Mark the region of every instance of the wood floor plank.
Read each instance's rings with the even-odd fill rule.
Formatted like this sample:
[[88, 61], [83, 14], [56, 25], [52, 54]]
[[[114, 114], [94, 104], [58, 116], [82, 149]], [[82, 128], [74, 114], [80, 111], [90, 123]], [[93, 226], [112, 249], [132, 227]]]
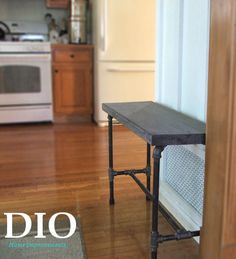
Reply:
[[[4, 219], [3, 212], [24, 212], [32, 215], [36, 212], [42, 211], [50, 215], [56, 212], [65, 211], [78, 215], [81, 219], [87, 252], [89, 259], [106, 259], [149, 258], [151, 204], [145, 200], [144, 195], [130, 177], [123, 176], [115, 179], [116, 205], [111, 207], [108, 203], [108, 178], [107, 171], [108, 161], [107, 128], [99, 128], [92, 124], [86, 124], [30, 125], [6, 126], [0, 127], [0, 220]], [[121, 169], [137, 167], [142, 168], [145, 164], [146, 145], [142, 140], [121, 126], [116, 126], [114, 130], [115, 160], [116, 168]], [[198, 258], [198, 246], [192, 239], [179, 242], [171, 242], [160, 245], [159, 259], [173, 259]], [[160, 215], [161, 231], [169, 234], [172, 230]], [[140, 179], [145, 180], [141, 175]]]

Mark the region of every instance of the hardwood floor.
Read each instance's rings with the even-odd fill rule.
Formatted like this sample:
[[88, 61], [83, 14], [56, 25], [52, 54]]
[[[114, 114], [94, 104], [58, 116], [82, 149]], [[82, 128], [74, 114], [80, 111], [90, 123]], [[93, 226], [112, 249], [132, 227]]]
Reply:
[[[36, 212], [45, 212], [50, 215], [56, 212], [65, 211], [79, 215], [82, 225], [88, 258], [118, 259], [135, 258], [149, 258], [149, 242], [151, 206], [145, 199], [144, 195], [137, 185], [127, 176], [116, 178], [115, 183], [116, 204], [112, 207], [108, 206], [107, 145], [107, 129], [97, 127], [92, 124], [74, 124], [64, 125], [40, 125], [0, 126], [0, 219], [4, 218], [3, 212], [24, 212], [31, 215]], [[121, 126], [116, 126], [114, 130], [115, 160], [115, 167], [119, 169], [123, 168], [140, 167], [145, 166], [145, 156], [146, 146], [142, 140]], [[160, 245], [159, 254], [159, 259], [172, 259], [197, 258], [199, 248], [193, 240], [185, 240], [178, 242], [171, 242]], [[168, 233], [173, 231], [161, 216], [161, 232]]]

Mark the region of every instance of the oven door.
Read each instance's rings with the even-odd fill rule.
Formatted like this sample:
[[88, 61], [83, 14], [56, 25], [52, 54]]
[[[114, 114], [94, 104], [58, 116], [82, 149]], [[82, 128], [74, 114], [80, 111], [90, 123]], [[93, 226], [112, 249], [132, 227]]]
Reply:
[[35, 105], [48, 104], [52, 103], [51, 61], [51, 54], [0, 54], [0, 106]]

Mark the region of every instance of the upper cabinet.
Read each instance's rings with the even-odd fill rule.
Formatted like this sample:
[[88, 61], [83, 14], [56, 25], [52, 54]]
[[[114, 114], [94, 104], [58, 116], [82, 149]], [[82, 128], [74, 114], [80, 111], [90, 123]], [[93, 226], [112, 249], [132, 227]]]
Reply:
[[48, 8], [68, 8], [69, 2], [69, 0], [46, 0], [46, 4]]

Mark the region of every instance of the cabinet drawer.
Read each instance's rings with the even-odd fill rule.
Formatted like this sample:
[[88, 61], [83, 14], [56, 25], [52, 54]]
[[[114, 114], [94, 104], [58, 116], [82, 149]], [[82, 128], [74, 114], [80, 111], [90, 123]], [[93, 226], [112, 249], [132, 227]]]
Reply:
[[91, 52], [88, 50], [69, 51], [67, 50], [55, 50], [54, 53], [54, 62], [91, 62]]

